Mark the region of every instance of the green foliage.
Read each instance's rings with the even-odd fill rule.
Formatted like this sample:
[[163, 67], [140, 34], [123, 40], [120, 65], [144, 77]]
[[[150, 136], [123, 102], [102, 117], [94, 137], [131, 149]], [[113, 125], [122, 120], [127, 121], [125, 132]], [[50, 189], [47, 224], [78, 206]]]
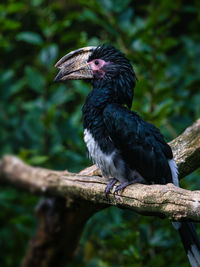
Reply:
[[[200, 116], [200, 94], [199, 90], [200, 80], [200, 60], [199, 35], [200, 5], [198, 0], [189, 1], [155, 0], [149, 1], [79, 0], [73, 1], [17, 0], [3, 0], [0, 4], [0, 125], [0, 156], [8, 153], [17, 155], [30, 164], [56, 169], [68, 169], [72, 171], [78, 171], [89, 164], [82, 138], [81, 107], [90, 89], [90, 85], [80, 81], [63, 84], [54, 84], [53, 80], [57, 71], [53, 66], [56, 61], [68, 51], [87, 45], [97, 45], [108, 42], [113, 44], [127, 54], [134, 66], [139, 81], [136, 86], [134, 103], [132, 108], [142, 115], [146, 120], [151, 121], [159, 127], [168, 140], [175, 137]], [[76, 266], [164, 266], [166, 261], [170, 266], [189, 266], [177, 236], [168, 221], [139, 216], [127, 211], [121, 211], [117, 209], [109, 209], [95, 216], [89, 221], [81, 242], [80, 253], [71, 265]], [[25, 252], [28, 240], [32, 234], [36, 223], [32, 214], [37, 198], [10, 188], [1, 187], [0, 195], [1, 217], [0, 241], [1, 247], [0, 263], [4, 266], [17, 266]], [[195, 179], [197, 172], [188, 178], [196, 189], [199, 185]], [[188, 182], [184, 181], [183, 185], [187, 188]]]

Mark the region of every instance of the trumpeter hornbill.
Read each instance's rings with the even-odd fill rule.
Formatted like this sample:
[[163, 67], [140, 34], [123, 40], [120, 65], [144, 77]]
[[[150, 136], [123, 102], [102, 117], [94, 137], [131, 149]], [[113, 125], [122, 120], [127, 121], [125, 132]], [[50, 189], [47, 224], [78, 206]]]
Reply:
[[[130, 110], [133, 98], [133, 90], [135, 85], [136, 77], [133, 69], [128, 59], [119, 51], [115, 48], [109, 45], [105, 45], [98, 47], [85, 47], [69, 53], [59, 60], [55, 66], [60, 69], [54, 81], [62, 81], [70, 79], [86, 79], [91, 81], [93, 89], [89, 94], [82, 109], [83, 116], [84, 138], [89, 154], [93, 161], [101, 170], [103, 174], [109, 181], [105, 191], [107, 196], [118, 180], [120, 183], [114, 190], [115, 194], [130, 184], [138, 182], [152, 184], [162, 184], [173, 183], [178, 187], [178, 172], [176, 164], [173, 158], [171, 147], [165, 141], [159, 130], [153, 125], [145, 121], [136, 113]], [[192, 267], [200, 266], [200, 243], [192, 222], [173, 222], [174, 227], [179, 231], [182, 241]]]

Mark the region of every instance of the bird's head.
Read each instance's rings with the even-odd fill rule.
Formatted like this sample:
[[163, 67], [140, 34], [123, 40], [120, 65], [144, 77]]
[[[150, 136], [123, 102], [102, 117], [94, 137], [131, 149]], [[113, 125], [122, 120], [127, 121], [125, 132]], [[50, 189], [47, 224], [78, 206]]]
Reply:
[[124, 54], [112, 46], [108, 45], [104, 45], [97, 47], [86, 47], [78, 49], [69, 53], [63, 57], [56, 63], [55, 67], [61, 69], [55, 78], [55, 81], [60, 81], [80, 79], [85, 79], [90, 80], [94, 87], [103, 86], [107, 86], [108, 84], [112, 84], [113, 92], [119, 96], [119, 99], [124, 99], [123, 104], [127, 104], [130, 108], [132, 101], [133, 95], [133, 91], [135, 84], [136, 77], [132, 67], [128, 59], [124, 55]]

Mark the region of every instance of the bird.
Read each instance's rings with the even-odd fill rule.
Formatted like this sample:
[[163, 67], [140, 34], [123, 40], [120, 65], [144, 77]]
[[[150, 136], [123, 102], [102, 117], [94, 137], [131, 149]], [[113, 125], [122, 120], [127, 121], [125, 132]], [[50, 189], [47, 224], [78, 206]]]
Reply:
[[[131, 110], [137, 78], [134, 70], [129, 60], [120, 50], [109, 44], [104, 44], [96, 47], [91, 46], [80, 48], [70, 52], [60, 59], [54, 66], [60, 70], [53, 81], [57, 82], [61, 81], [81, 79], [91, 83], [92, 89], [88, 95], [82, 109], [82, 113], [84, 134], [84, 139], [89, 155], [92, 160], [102, 172], [103, 176], [108, 180], [105, 190], [106, 198], [110, 194], [112, 189], [114, 189], [114, 194], [117, 194], [131, 184], [135, 183], [156, 184], [165, 184], [172, 183], [176, 186], [179, 186], [178, 173], [178, 169], [174, 159], [171, 147], [167, 144], [159, 129], [154, 125], [144, 120], [136, 112]], [[200, 242], [193, 223], [191, 222], [176, 222], [172, 222], [174, 227], [179, 233], [190, 263], [192, 267], [196, 267], [200, 266]]]

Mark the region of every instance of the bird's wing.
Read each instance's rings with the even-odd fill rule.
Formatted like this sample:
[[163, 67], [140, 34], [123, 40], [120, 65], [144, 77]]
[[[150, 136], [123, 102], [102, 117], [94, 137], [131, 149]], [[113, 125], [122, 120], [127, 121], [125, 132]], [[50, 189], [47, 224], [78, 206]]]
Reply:
[[104, 115], [104, 122], [108, 131], [109, 135], [113, 142], [115, 146], [120, 152], [126, 162], [131, 168], [136, 170], [150, 183], [156, 183], [165, 184], [172, 181], [171, 173], [169, 165], [168, 160], [173, 158], [172, 152], [170, 147], [165, 141], [162, 135], [158, 129], [153, 125], [146, 122], [134, 112], [132, 112], [125, 108], [117, 104], [109, 104], [104, 110], [103, 117]]

